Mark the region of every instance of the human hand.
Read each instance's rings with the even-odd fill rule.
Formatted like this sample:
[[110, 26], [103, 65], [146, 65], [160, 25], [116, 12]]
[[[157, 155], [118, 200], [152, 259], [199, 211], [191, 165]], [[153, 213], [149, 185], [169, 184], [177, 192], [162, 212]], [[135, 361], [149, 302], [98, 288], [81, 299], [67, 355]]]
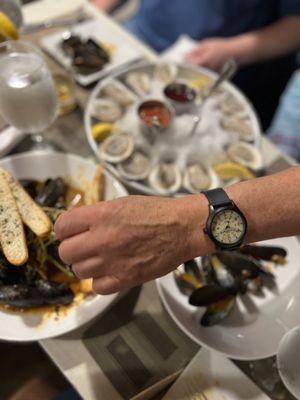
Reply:
[[118, 0], [92, 0], [92, 2], [96, 7], [105, 12], [109, 12], [118, 2]]
[[216, 71], [220, 70], [226, 61], [230, 58], [237, 58], [237, 46], [236, 46], [233, 38], [211, 38], [200, 41], [199, 43], [193, 50], [186, 54], [185, 58], [187, 62], [194, 64], [203, 66]]
[[93, 278], [93, 288], [96, 293], [107, 294], [115, 292], [141, 284], [146, 281], [154, 279], [169, 272], [185, 261], [206, 252], [209, 247], [208, 240], [203, 233], [201, 223], [205, 224], [208, 208], [203, 195], [197, 195], [179, 199], [171, 199], [155, 197], [133, 196], [100, 203], [70, 210], [61, 215], [55, 225], [55, 231], [58, 237], [62, 242], [59, 248], [60, 257], [65, 262], [73, 265], [74, 272], [80, 279]]

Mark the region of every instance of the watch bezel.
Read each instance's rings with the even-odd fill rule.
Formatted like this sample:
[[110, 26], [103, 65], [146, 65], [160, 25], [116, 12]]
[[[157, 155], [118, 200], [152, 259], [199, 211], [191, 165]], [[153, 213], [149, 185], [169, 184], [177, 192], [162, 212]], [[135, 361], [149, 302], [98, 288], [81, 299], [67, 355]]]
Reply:
[[[209, 207], [210, 211], [204, 231], [209, 237], [213, 242], [218, 249], [225, 250], [233, 250], [239, 248], [243, 243], [247, 233], [247, 221], [245, 217], [238, 207], [233, 203], [234, 204], [225, 206], [215, 209], [211, 206]], [[219, 214], [223, 212], [228, 210], [232, 210], [239, 214], [243, 222], [244, 226], [244, 230], [243, 234], [240, 239], [236, 242], [232, 244], [225, 244], [217, 240], [213, 234], [211, 229], [214, 218]]]

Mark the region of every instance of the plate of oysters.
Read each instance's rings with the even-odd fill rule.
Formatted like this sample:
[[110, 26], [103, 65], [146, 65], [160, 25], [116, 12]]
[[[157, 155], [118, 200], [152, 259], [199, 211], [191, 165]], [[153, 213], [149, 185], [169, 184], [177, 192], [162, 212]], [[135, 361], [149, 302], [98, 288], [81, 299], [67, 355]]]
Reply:
[[[253, 177], [261, 172], [264, 163], [259, 149], [260, 137], [260, 125], [255, 112], [246, 97], [230, 82], [225, 82], [207, 99], [203, 100], [218, 76], [207, 69], [172, 63], [163, 62], [155, 64], [146, 62], [132, 66], [101, 81], [95, 88], [89, 100], [85, 113], [85, 125], [88, 141], [96, 157], [106, 164], [106, 168], [131, 188], [145, 194], [167, 196], [194, 193]], [[200, 123], [195, 124], [200, 114]]]

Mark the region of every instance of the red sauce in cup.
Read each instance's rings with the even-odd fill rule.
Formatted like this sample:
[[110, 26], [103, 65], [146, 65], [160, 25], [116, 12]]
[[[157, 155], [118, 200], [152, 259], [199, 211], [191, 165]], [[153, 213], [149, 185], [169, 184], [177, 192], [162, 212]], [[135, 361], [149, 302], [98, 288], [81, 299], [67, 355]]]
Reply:
[[167, 128], [171, 121], [171, 113], [167, 106], [162, 102], [154, 100], [149, 100], [144, 102], [139, 106], [138, 113], [140, 117], [147, 127], [152, 127], [156, 126], [162, 128]]
[[183, 83], [178, 83], [174, 82], [176, 83], [172, 83], [165, 88], [164, 92], [167, 97], [172, 100], [181, 103], [188, 103], [194, 101], [196, 96], [196, 93], [194, 89]]

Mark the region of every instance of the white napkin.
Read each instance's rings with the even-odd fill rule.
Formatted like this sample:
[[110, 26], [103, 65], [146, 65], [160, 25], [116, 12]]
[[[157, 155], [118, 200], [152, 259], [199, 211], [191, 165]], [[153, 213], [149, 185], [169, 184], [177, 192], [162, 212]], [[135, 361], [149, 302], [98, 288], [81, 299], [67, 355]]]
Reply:
[[13, 127], [8, 127], [0, 132], [0, 157], [4, 156], [12, 150], [14, 146], [15, 146], [23, 139], [24, 135], [24, 133], [19, 131]]
[[184, 58], [186, 54], [192, 50], [199, 42], [191, 38], [187, 35], [184, 34], [180, 36], [176, 42], [161, 54], [161, 58], [165, 60], [172, 61], [180, 63], [181, 62], [185, 62]]

